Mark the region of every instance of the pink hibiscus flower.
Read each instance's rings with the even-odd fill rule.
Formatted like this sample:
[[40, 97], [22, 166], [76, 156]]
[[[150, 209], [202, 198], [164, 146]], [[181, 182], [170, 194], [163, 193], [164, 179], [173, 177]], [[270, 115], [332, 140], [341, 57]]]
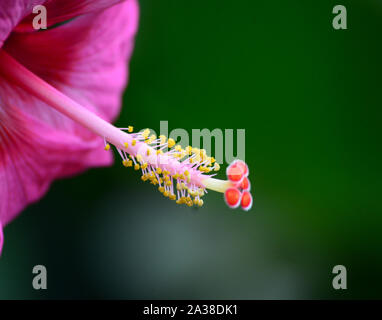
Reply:
[[236, 161], [227, 168], [228, 180], [217, 180], [207, 173], [219, 170], [220, 165], [203, 151], [189, 146], [184, 149], [172, 140], [162, 136], [153, 136], [148, 129], [134, 134], [131, 125], [124, 131], [109, 124], [119, 113], [122, 92], [126, 84], [127, 72], [126, 64], [132, 52], [134, 36], [137, 30], [138, 10], [136, 0], [47, 0], [43, 2], [48, 12], [48, 26], [76, 17], [70, 22], [38, 33], [32, 29], [32, 7], [42, 1], [26, 0], [0, 1], [0, 252], [3, 244], [2, 228], [8, 223], [27, 205], [43, 196], [53, 179], [78, 173], [89, 167], [108, 165], [112, 160], [111, 152], [105, 152], [112, 144], [121, 156], [123, 165], [142, 171], [142, 180], [155, 184], [163, 195], [180, 204], [203, 205], [201, 198], [208, 189], [224, 193], [226, 202], [232, 209], [241, 205], [244, 210], [250, 209], [252, 202], [248, 177], [249, 169], [243, 161]]
[[[118, 115], [121, 104], [121, 95], [126, 84], [127, 72], [126, 65], [131, 54], [138, 22], [138, 6], [135, 0], [120, 1], [112, 0], [53, 0], [49, 1], [19, 0], [10, 1], [0, 0], [0, 50], [7, 53], [35, 74], [107, 121], [112, 121]], [[47, 190], [54, 179], [78, 173], [89, 167], [110, 165], [112, 161], [111, 154], [103, 152], [103, 140], [85, 128], [48, 106], [43, 99], [36, 98], [27, 91], [13, 84], [1, 65], [0, 70], [0, 253], [3, 241], [2, 227], [11, 221], [26, 205], [39, 199]], [[32, 24], [34, 6], [41, 3], [46, 6], [48, 14], [48, 26], [76, 17], [76, 19], [58, 27], [39, 32], [34, 31]]]

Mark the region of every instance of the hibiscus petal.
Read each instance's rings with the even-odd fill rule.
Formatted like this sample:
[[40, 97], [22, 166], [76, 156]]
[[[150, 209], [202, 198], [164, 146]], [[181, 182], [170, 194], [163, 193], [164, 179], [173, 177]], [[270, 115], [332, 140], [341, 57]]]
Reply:
[[[127, 1], [98, 13], [85, 15], [57, 28], [35, 33], [15, 33], [6, 42], [4, 49], [30, 70], [64, 93], [93, 111], [106, 120], [113, 120], [118, 114], [121, 101], [121, 93], [126, 84], [127, 74], [126, 61], [130, 58], [133, 48], [135, 35], [138, 23], [138, 6], [136, 0], [127, 0]], [[36, 109], [32, 112], [41, 112]], [[45, 107], [42, 113], [46, 113]]]
[[[85, 15], [57, 28], [35, 33], [13, 33], [5, 43], [3, 48], [29, 69], [64, 93], [105, 119], [110, 120], [118, 114], [121, 103], [121, 96], [126, 83], [127, 69], [126, 64], [133, 48], [133, 39], [137, 28], [138, 8], [136, 0], [127, 1], [100, 12]], [[83, 171], [88, 167], [111, 164], [111, 154], [102, 149], [103, 140], [19, 88], [15, 87], [4, 78], [0, 77], [0, 222], [4, 226], [16, 216], [26, 205], [39, 199], [47, 190], [54, 179]]]
[[33, 0], [2, 0], [0, 3], [0, 48], [2, 47], [4, 42], [15, 27], [24, 17], [28, 15], [33, 11], [33, 7], [39, 4], [44, 4], [45, 1]]
[[[6, 112], [2, 111], [0, 117], [0, 220], [3, 226], [11, 221], [26, 205], [39, 199], [47, 191], [52, 180], [83, 171], [89, 167], [108, 165], [112, 162], [111, 153], [103, 151], [102, 140], [95, 137], [90, 140], [85, 140], [81, 137], [56, 130], [44, 123], [29, 116], [18, 109], [6, 104]], [[4, 100], [1, 105], [4, 107]]]
[[0, 222], [0, 257], [1, 255], [3, 246], [4, 238], [2, 226], [1, 221]]
[[[56, 24], [84, 14], [91, 13], [110, 7], [125, 0], [48, 0], [43, 4], [46, 8], [47, 12], [47, 25], [51, 26]], [[17, 26], [15, 30], [18, 31], [29, 31], [33, 30], [33, 20], [36, 16], [36, 14], [30, 14], [21, 21]]]
[[44, 5], [47, 10], [47, 25], [51, 26], [58, 23], [66, 21], [72, 18], [83, 14], [95, 12], [112, 6], [124, 0], [2, 0], [0, 3], [0, 48], [2, 47], [4, 42], [12, 31], [34, 31], [33, 26], [33, 20], [36, 16], [33, 12], [33, 8], [38, 5]]

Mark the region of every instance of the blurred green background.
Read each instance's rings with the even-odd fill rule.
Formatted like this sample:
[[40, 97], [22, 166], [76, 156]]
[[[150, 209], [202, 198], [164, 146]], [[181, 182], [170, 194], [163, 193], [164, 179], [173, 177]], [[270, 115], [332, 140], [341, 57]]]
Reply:
[[[199, 210], [181, 206], [163, 198], [150, 184], [142, 182], [136, 172], [124, 169], [118, 161], [112, 168], [93, 169], [75, 178], [56, 181], [48, 193], [40, 202], [29, 207], [13, 222], [5, 228], [5, 243], [0, 265], [0, 299], [32, 298], [223, 299], [317, 299], [382, 298], [382, 259], [381, 150], [380, 145], [382, 54], [382, 0], [336, 1], [256, 0], [222, 1], [141, 0], [140, 28], [131, 65], [130, 83], [124, 97], [124, 106], [117, 125], [133, 124], [137, 128], [149, 127], [159, 131], [159, 120], [169, 120], [169, 128], [200, 129], [246, 128], [246, 159], [249, 164], [256, 199], [252, 210], [248, 212], [227, 209], [221, 194], [211, 192], [205, 198], [205, 206]], [[38, 264], [46, 265], [48, 272], [48, 291], [32, 290], [32, 267]], [[335, 31], [332, 27], [332, 10], [335, 4], [346, 5], [348, 12], [348, 30]], [[332, 287], [332, 268], [338, 264], [346, 265], [348, 273], [348, 289], [336, 291]]]

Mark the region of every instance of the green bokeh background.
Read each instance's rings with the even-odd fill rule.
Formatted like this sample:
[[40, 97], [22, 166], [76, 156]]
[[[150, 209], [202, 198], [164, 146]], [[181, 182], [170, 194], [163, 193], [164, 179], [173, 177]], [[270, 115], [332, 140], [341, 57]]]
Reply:
[[[89, 298], [168, 299], [321, 299], [382, 298], [381, 173], [381, 150], [380, 146], [382, 53], [382, 0], [341, 1], [251, 0], [228, 1], [216, 0], [140, 0], [141, 8], [140, 26], [130, 72], [130, 82], [124, 97], [124, 106], [117, 125], [159, 129], [159, 120], [168, 120], [169, 128], [200, 129], [246, 129], [246, 159], [250, 167], [255, 197], [254, 208], [247, 213], [227, 209], [221, 194], [209, 193], [205, 198], [205, 206], [199, 210], [183, 207], [165, 199], [149, 184], [144, 184], [137, 173], [123, 168], [119, 162], [110, 168], [92, 169], [79, 176], [55, 182], [45, 197], [29, 207], [13, 222], [5, 228], [5, 243], [0, 265], [0, 299]], [[38, 264], [46, 265], [48, 272], [48, 291], [32, 290], [32, 267]], [[346, 5], [348, 12], [348, 31], [332, 29], [332, 10], [335, 4]], [[348, 273], [348, 289], [336, 291], [332, 287], [332, 268], [339, 264], [346, 265]]]

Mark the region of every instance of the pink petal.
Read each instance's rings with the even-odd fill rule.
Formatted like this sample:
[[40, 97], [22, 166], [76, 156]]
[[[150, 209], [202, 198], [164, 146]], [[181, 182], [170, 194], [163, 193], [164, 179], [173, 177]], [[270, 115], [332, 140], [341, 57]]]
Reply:
[[34, 6], [41, 4], [44, 4], [45, 1], [33, 0], [2, 0], [0, 3], [0, 48], [2, 47], [4, 42], [15, 27], [25, 16], [29, 15], [32, 11]]
[[2, 226], [1, 221], [0, 222], [0, 257], [1, 255], [3, 246], [4, 238]]
[[89, 167], [108, 165], [112, 162], [111, 153], [103, 151], [102, 140], [96, 137], [86, 140], [79, 136], [62, 131], [55, 130], [46, 124], [27, 115], [10, 105], [1, 104], [1, 108], [8, 108], [2, 111], [0, 117], [0, 198], [0, 221], [4, 226], [13, 219], [26, 205], [39, 199], [48, 189], [51, 182], [56, 178], [68, 176], [82, 171]]
[[47, 23], [49, 27], [60, 22], [66, 21], [72, 18], [83, 14], [95, 12], [112, 6], [124, 0], [0, 0], [0, 48], [2, 47], [4, 42], [12, 31], [34, 31], [32, 23], [36, 14], [33, 14], [33, 8], [38, 5], [44, 5], [47, 9]]
[[[56, 24], [84, 14], [96, 12], [112, 6], [125, 0], [47, 0], [44, 4], [47, 10], [48, 15], [47, 23], [49, 27]], [[33, 27], [32, 23], [37, 14], [31, 13], [21, 21], [16, 27], [16, 31], [33, 31]]]
[[[115, 118], [119, 114], [122, 93], [126, 84], [127, 68], [126, 63], [131, 54], [138, 20], [138, 8], [136, 0], [127, 1], [100, 12], [85, 15], [57, 28], [35, 33], [13, 33], [7, 40], [3, 48], [25, 66], [64, 93], [107, 120]], [[0, 223], [4, 226], [12, 220], [26, 205], [39, 199], [48, 189], [51, 182], [57, 178], [74, 174], [95, 166], [111, 164], [111, 153], [103, 151], [103, 140], [28, 94], [19, 88], [15, 87], [4, 78], [0, 77]]]
[[[118, 115], [121, 102], [121, 93], [126, 84], [127, 74], [126, 61], [130, 58], [133, 48], [135, 35], [138, 23], [138, 6], [136, 0], [129, 0], [99, 13], [85, 15], [57, 28], [35, 33], [14, 33], [6, 42], [4, 49], [30, 70], [78, 102], [91, 109], [106, 120], [112, 120]], [[44, 107], [43, 113], [47, 112]]]

